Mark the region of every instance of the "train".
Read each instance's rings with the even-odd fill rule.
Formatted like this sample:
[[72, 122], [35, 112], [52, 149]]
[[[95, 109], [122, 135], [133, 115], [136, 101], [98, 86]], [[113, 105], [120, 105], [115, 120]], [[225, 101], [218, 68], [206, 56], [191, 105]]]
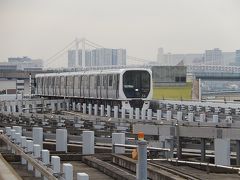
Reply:
[[36, 84], [36, 90], [35, 94], [40, 97], [57, 98], [67, 98], [75, 101], [75, 102], [107, 105], [116, 106], [127, 109], [132, 108], [141, 108], [148, 109], [152, 98], [153, 90], [152, 85], [152, 72], [150, 69], [142, 68], [131, 68], [127, 69], [116, 69], [94, 70], [75, 72], [52, 73], [40, 74], [36, 74], [35, 78]]

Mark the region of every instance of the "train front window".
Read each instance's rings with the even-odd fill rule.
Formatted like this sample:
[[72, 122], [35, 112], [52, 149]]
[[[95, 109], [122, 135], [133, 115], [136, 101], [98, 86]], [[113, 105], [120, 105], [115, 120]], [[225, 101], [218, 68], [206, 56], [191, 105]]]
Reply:
[[150, 76], [149, 72], [140, 70], [134, 70], [132, 71], [126, 71], [123, 75], [123, 90], [127, 98], [146, 98], [148, 95], [150, 91]]

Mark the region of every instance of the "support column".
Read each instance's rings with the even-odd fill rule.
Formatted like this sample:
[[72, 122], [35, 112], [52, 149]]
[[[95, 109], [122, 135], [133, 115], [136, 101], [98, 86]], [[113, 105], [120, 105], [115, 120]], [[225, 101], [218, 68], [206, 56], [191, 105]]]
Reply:
[[125, 108], [122, 108], [121, 111], [121, 118], [124, 119], [126, 118], [125, 115], [126, 117], [125, 112], [126, 112]]
[[147, 118], [148, 120], [152, 120], [152, 109], [148, 109], [147, 112]]
[[60, 151], [67, 152], [67, 129], [57, 129], [56, 132], [56, 151]]
[[118, 118], [118, 106], [114, 106], [114, 118]]
[[203, 114], [204, 113], [200, 114], [200, 122], [206, 122], [206, 117], [205, 113]]
[[166, 116], [166, 120], [168, 121], [172, 120], [172, 112], [168, 110]]
[[[115, 144], [125, 144], [125, 133], [112, 133], [112, 146]], [[120, 154], [124, 154], [125, 152], [125, 148], [123, 147], [116, 147], [114, 148], [113, 146], [114, 150], [113, 148], [113, 153]]]
[[94, 149], [94, 131], [83, 131], [82, 138], [83, 143], [82, 148], [82, 154], [94, 154], [95, 150]]
[[73, 180], [73, 166], [69, 163], [63, 163], [63, 169], [64, 179], [67, 180]]
[[101, 105], [100, 108], [100, 116], [103, 117], [104, 115], [104, 105]]
[[162, 111], [161, 110], [157, 110], [157, 120], [161, 120], [162, 115]]
[[[27, 153], [30, 155], [34, 154], [33, 153], [33, 141], [31, 140], [27, 140]], [[28, 171], [33, 171], [33, 167], [30, 163], [29, 161], [28, 163]]]
[[86, 114], [86, 103], [83, 103], [83, 114]]
[[[34, 157], [35, 159], [39, 159], [41, 156], [41, 146], [38, 144], [34, 144], [33, 149], [34, 153]], [[35, 170], [35, 177], [41, 177], [41, 173], [36, 169]]]
[[139, 120], [140, 118], [140, 110], [141, 109], [137, 108], [135, 110], [135, 119]]
[[41, 147], [42, 150], [43, 144], [43, 128], [39, 127], [33, 127], [32, 132], [33, 143], [35, 144], [39, 144]]
[[205, 162], [206, 152], [206, 139], [205, 138], [201, 138], [201, 162]]
[[89, 178], [88, 174], [84, 173], [77, 173], [77, 180], [89, 180]]
[[20, 126], [13, 126], [13, 129], [17, 132], [15, 133], [20, 133], [21, 136], [22, 134], [22, 127]]
[[230, 166], [230, 139], [214, 139], [214, 143], [215, 159], [215, 164], [219, 165], [223, 165]]
[[178, 111], [177, 114], [177, 119], [178, 121], [182, 121], [183, 120], [183, 116], [181, 111]]
[[74, 102], [72, 102], [72, 110], [75, 111], [76, 111], [76, 103]]
[[215, 123], [219, 123], [218, 116], [219, 115], [213, 115], [213, 122]]
[[[50, 155], [49, 150], [44, 149], [44, 150], [41, 151], [41, 155], [42, 161], [44, 164], [45, 165], [50, 165]], [[48, 180], [48, 178], [46, 177], [44, 177], [44, 180]]]
[[143, 141], [138, 141], [138, 166], [137, 170], [138, 176], [138, 180], [147, 180], [147, 143], [144, 139]]
[[94, 104], [94, 116], [98, 116], [98, 104]]
[[21, 134], [19, 133], [15, 133], [15, 144], [19, 145], [20, 147], [21, 143]]
[[111, 109], [110, 105], [107, 105], [107, 117], [111, 117]]
[[53, 171], [55, 174], [59, 174], [61, 171], [61, 166], [59, 165], [61, 165], [60, 161], [60, 157], [58, 156], [51, 156], [51, 163]]
[[193, 113], [188, 113], [188, 120], [189, 122], [193, 122], [194, 120], [194, 118]]
[[130, 108], [129, 111], [129, 119], [133, 119], [133, 108]]
[[143, 109], [142, 107], [141, 112], [141, 119], [144, 120], [146, 119], [146, 109]]
[[77, 111], [81, 112], [81, 103], [77, 103]]
[[69, 102], [64, 103], [66, 104], [66, 111], [67, 111], [71, 110], [69, 108]]
[[[27, 150], [27, 138], [25, 136], [21, 136], [21, 147], [25, 153]], [[26, 160], [22, 157], [21, 158], [21, 164], [27, 164]]]
[[52, 112], [55, 112], [56, 110], [55, 106], [55, 102], [51, 102], [51, 106]]
[[92, 104], [89, 104], [88, 107], [88, 115], [92, 115]]
[[240, 165], [240, 140], [236, 140], [236, 165]]

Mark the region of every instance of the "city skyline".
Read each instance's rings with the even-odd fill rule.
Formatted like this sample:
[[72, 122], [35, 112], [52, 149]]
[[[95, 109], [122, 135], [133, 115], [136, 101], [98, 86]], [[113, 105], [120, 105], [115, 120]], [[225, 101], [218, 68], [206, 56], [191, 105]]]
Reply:
[[[195, 0], [143, 1], [132, 0], [112, 1], [108, 0], [98, 1], [94, 0], [86, 1], [44, 1], [34, 1], [24, 0], [20, 2], [15, 0], [11, 1], [0, 0], [0, 36], [1, 40], [0, 45], [0, 61], [4, 61], [9, 57], [24, 56], [28, 56], [45, 60], [61, 49], [67, 44], [77, 37], [85, 37], [108, 48], [122, 48], [127, 49], [129, 55], [145, 59], [156, 60], [156, 52], [159, 47], [164, 47], [166, 52], [179, 53], [201, 53], [207, 49], [211, 49], [218, 48], [225, 52], [233, 52], [240, 48], [240, 33], [240, 25], [238, 21], [240, 14], [239, 8], [240, 2], [236, 0], [229, 1], [225, 0], [199, 1]], [[65, 58], [65, 64], [67, 64], [67, 58]]]

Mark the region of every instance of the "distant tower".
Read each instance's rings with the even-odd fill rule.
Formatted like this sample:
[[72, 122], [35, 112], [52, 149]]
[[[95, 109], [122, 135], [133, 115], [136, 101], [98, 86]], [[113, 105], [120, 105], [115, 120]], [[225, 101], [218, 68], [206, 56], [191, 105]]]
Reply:
[[157, 61], [159, 64], [163, 64], [164, 62], [164, 49], [162, 48], [158, 48], [157, 57]]
[[216, 48], [212, 50], [206, 50], [204, 55], [205, 61], [205, 65], [223, 65], [223, 58], [222, 51], [220, 49]]
[[240, 50], [236, 50], [235, 55], [235, 64], [238, 66], [240, 66]]

